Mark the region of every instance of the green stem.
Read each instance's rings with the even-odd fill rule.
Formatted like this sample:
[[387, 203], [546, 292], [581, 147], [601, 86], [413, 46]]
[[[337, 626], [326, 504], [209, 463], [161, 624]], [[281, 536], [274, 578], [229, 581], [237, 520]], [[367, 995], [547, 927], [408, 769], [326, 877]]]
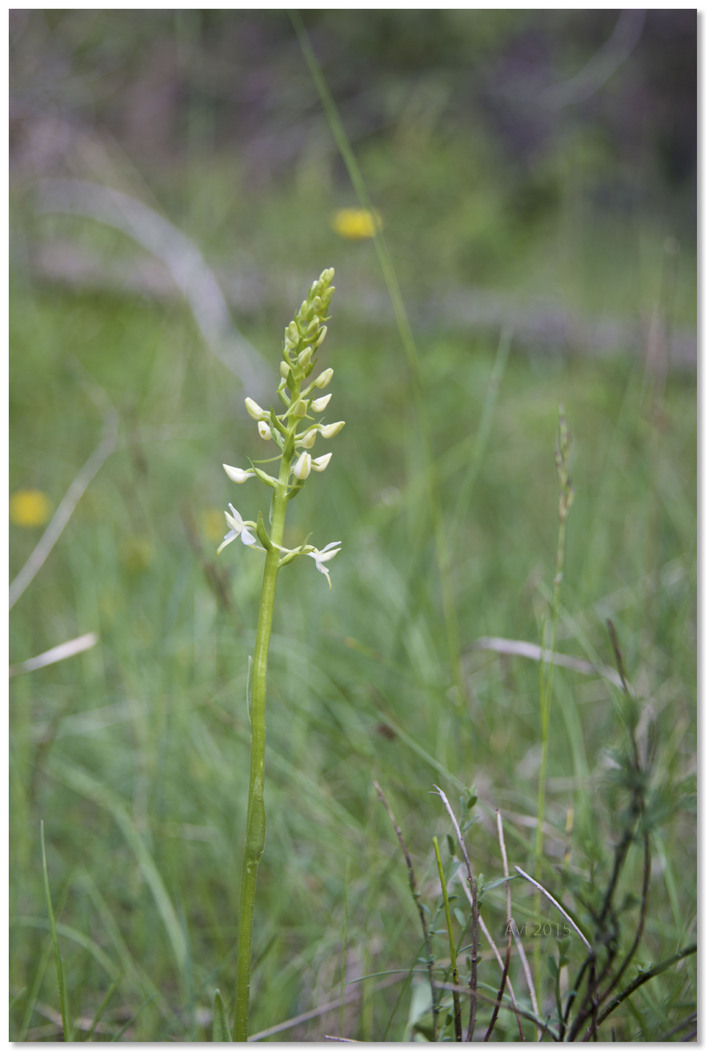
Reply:
[[[432, 449], [426, 402], [421, 376], [420, 357], [391, 256], [378, 224], [373, 242], [393, 310], [400, 338], [407, 361], [417, 416], [421, 451], [441, 593], [441, 602], [450, 668], [456, 691], [455, 701], [459, 710], [466, 710], [469, 697], [461, 656], [459, 626], [451, 560], [440, 499], [436, 465]], [[333, 136], [361, 206], [374, 214], [374, 210], [366, 184], [340, 118], [337, 107], [311, 44], [299, 11], [291, 11], [290, 16], [305, 59], [320, 97]]]
[[[438, 843], [438, 838], [434, 835], [433, 842], [444, 904], [448, 936], [452, 983], [456, 988], [459, 984], [457, 965], [457, 959], [451, 919], [450, 904], [447, 891], [447, 886]], [[460, 996], [455, 987], [453, 991], [455, 1040], [459, 1043], [463, 1041]], [[434, 1039], [438, 1040], [438, 1034], [435, 1025]]]
[[[540, 665], [541, 756], [538, 783], [537, 822], [535, 845], [535, 879], [541, 880], [543, 849], [543, 831], [545, 808], [549, 745], [549, 732], [553, 685], [554, 654], [556, 650], [561, 588], [563, 576], [566, 548], [566, 522], [573, 498], [573, 488], [568, 469], [568, 460], [571, 441], [564, 414], [564, 408], [559, 406], [559, 433], [555, 455], [559, 486], [559, 523], [551, 611], [551, 638], [548, 650], [546, 644], [546, 632], [542, 638], [542, 659]], [[539, 988], [541, 956], [541, 945], [537, 939], [534, 950], [535, 988]], [[538, 890], [535, 899], [535, 912], [539, 913], [541, 897]]]
[[280, 467], [279, 480], [273, 496], [270, 540], [272, 544], [266, 555], [252, 667], [250, 710], [251, 736], [251, 758], [245, 848], [243, 858], [239, 911], [235, 1017], [234, 1038], [236, 1042], [246, 1042], [248, 1037], [252, 952], [252, 938], [254, 907], [258, 865], [264, 851], [266, 827], [264, 796], [266, 716], [266, 683], [268, 656], [274, 609], [276, 584], [280, 563], [279, 546], [283, 540], [287, 498], [287, 488], [292, 456], [290, 448], [283, 454]]

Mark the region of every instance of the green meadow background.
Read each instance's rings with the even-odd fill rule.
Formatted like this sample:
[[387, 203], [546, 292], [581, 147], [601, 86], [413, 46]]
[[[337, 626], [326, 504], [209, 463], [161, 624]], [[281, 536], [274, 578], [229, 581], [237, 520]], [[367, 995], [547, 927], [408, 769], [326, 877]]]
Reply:
[[[266, 846], [256, 904], [251, 1032], [256, 1035], [299, 1017], [270, 1040], [419, 1040], [425, 993], [421, 930], [402, 852], [373, 784], [381, 785], [401, 827], [431, 916], [441, 900], [432, 837], [448, 863], [450, 823], [433, 786], [439, 785], [457, 810], [475, 785], [477, 821], [466, 836], [477, 877], [502, 877], [494, 810], [502, 811], [509, 862], [533, 873], [541, 744], [539, 663], [477, 646], [487, 636], [541, 645], [551, 619], [558, 522], [554, 449], [561, 404], [573, 439], [570, 464], [573, 487], [555, 649], [580, 661], [616, 667], [607, 622], [612, 620], [638, 704], [637, 740], [648, 771], [652, 877], [643, 938], [624, 982], [695, 940], [696, 507], [695, 12], [311, 11], [303, 19], [375, 208], [413, 332], [418, 359], [406, 355], [373, 240], [337, 233], [335, 215], [358, 202], [289, 16], [279, 11], [27, 11], [10, 16], [10, 580], [26, 565], [53, 512], [87, 484], [52, 548], [10, 613], [10, 1039], [59, 1040], [61, 1007], [42, 864], [41, 823], [64, 985], [76, 1039], [197, 1041], [210, 1038], [214, 989], [232, 1008], [239, 875], [248, 777], [247, 665], [254, 641], [262, 562], [238, 544], [215, 557], [229, 500], [247, 519], [268, 508], [265, 488], [230, 483], [220, 464], [245, 465], [263, 449], [242, 398], [273, 401], [284, 328], [322, 268], [334, 266], [336, 291], [320, 365], [334, 367], [330, 420], [346, 420], [327, 473], [311, 477], [288, 517], [290, 543], [342, 541], [329, 589], [305, 558], [280, 573], [269, 673]], [[575, 887], [607, 885], [625, 801], [614, 775], [628, 743], [620, 693], [601, 673], [555, 667], [549, 733], [542, 881], [588, 930], [591, 911]], [[605, 1026], [606, 1040], [685, 1039], [695, 1015], [695, 956], [644, 984]], [[625, 952], [636, 926], [643, 864], [637, 847], [620, 875], [618, 940]], [[510, 882], [516, 921], [556, 923], [561, 916], [518, 877]], [[32, 671], [24, 661], [88, 632], [98, 637], [91, 649]], [[500, 885], [485, 894], [481, 915], [503, 946], [506, 894]], [[548, 936], [536, 961], [544, 1012], [552, 1009], [551, 963], [562, 948]], [[173, 276], [196, 253], [221, 290], [228, 314], [210, 286]], [[446, 541], [454, 640], [433, 531], [436, 520]], [[480, 979], [496, 991], [501, 974], [485, 945]], [[493, 1038], [516, 1039], [514, 1015], [502, 1011]], [[449, 959], [444, 923], [437, 922], [436, 956]], [[519, 962], [512, 960], [514, 989], [528, 1006]]]

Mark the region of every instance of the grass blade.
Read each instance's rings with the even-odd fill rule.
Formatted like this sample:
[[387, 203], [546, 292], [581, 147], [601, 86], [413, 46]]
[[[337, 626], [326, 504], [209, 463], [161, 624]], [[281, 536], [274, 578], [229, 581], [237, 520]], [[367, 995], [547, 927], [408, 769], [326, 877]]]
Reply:
[[64, 763], [56, 765], [56, 773], [65, 784], [110, 812], [137, 860], [145, 880], [152, 894], [166, 931], [180, 976], [184, 978], [187, 972], [189, 951], [185, 934], [179, 921], [171, 898], [144, 838], [135, 827], [124, 805], [107, 787], [76, 767]]
[[68, 992], [64, 978], [64, 973], [51, 897], [46, 856], [44, 830], [44, 822], [40, 821], [40, 834], [45, 897], [54, 952], [64, 1038], [66, 1042], [72, 1041], [73, 1037], [70, 1021], [70, 1015], [68, 997]]
[[213, 1028], [213, 1042], [223, 1043], [224, 1042], [233, 1042], [233, 1040], [228, 1022], [224, 1003], [219, 989], [216, 989], [214, 997]]

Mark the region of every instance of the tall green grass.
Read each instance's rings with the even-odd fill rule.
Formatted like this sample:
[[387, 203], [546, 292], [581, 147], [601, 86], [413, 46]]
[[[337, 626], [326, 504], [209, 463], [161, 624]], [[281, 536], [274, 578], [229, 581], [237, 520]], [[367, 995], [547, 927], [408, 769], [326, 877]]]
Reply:
[[[537, 665], [472, 650], [482, 634], [537, 641], [551, 603], [556, 496], [552, 447], [558, 401], [565, 401], [575, 437], [575, 485], [557, 637], [560, 651], [611, 663], [606, 617], [618, 626], [628, 672], [652, 707], [665, 820], [655, 833], [656, 865], [644, 949], [656, 961], [685, 940], [694, 918], [692, 819], [679, 803], [694, 772], [694, 398], [690, 382], [670, 381], [659, 432], [644, 409], [637, 365], [567, 361], [559, 367], [510, 352], [468, 511], [452, 553], [462, 652], [471, 699], [460, 714], [452, 694], [443, 625], [438, 618], [436, 570], [399, 402], [398, 370], [349, 332], [337, 337], [339, 388], [349, 426], [340, 439], [339, 468], [317, 513], [317, 527], [345, 540], [332, 594], [318, 594], [290, 570], [272, 643], [268, 857], [262, 873], [262, 920], [256, 931], [253, 1032], [340, 998], [339, 977], [405, 973], [417, 957], [419, 935], [401, 858], [371, 786], [376, 779], [391, 796], [428, 898], [436, 896], [432, 839], [449, 831], [429, 789], [441, 781], [449, 794], [475, 782], [483, 803], [503, 810], [510, 853], [520, 865], [531, 857], [539, 756]], [[209, 1033], [213, 989], [234, 987], [234, 890], [246, 771], [247, 719], [242, 703], [258, 581], [246, 559], [223, 568], [227, 607], [207, 574], [215, 545], [198, 514], [224, 502], [223, 482], [203, 466], [244, 446], [232, 394], [179, 315], [20, 289], [16, 299], [12, 487], [31, 482], [58, 499], [99, 435], [100, 421], [68, 365], [66, 347], [112, 398], [122, 418], [121, 445], [94, 481], [45, 567], [12, 613], [11, 657], [16, 662], [83, 631], [97, 630], [101, 643], [91, 652], [11, 681], [11, 892], [12, 1026], [16, 1037], [52, 1035], [47, 1009], [58, 1010], [47, 947], [38, 825], [43, 818], [62, 957], [75, 1026], [96, 1011], [119, 971], [122, 977], [100, 1025], [133, 1039], [195, 1039]], [[610, 832], [605, 811], [597, 809], [606, 747], [616, 741], [615, 705], [605, 683], [556, 668], [549, 740], [546, 849], [563, 853], [567, 809], [575, 809], [572, 858], [580, 870], [605, 850]], [[494, 348], [443, 341], [426, 344], [430, 417], [441, 500], [453, 508], [496, 366]], [[347, 1031], [371, 1040], [385, 1030], [401, 986], [378, 977], [351, 987], [361, 994], [346, 1010]], [[626, 1017], [620, 1035], [659, 1021], [660, 1005], [685, 987], [681, 976], [662, 975], [641, 1004], [643, 1023]], [[490, 830], [472, 840], [481, 872], [499, 874]], [[390, 1039], [406, 1036], [410, 986], [387, 1029]], [[309, 1039], [340, 1024], [330, 1015], [287, 1032]], [[186, 505], [195, 513], [202, 551], [193, 552], [180, 513]], [[18, 567], [32, 540], [12, 526], [12, 564]], [[30, 384], [23, 375], [43, 349], [45, 365]], [[120, 370], [104, 347], [123, 346]], [[89, 944], [61, 934], [63, 928], [83, 933]], [[85, 337], [75, 343], [77, 311]], [[18, 324], [31, 310], [32, 330]]]

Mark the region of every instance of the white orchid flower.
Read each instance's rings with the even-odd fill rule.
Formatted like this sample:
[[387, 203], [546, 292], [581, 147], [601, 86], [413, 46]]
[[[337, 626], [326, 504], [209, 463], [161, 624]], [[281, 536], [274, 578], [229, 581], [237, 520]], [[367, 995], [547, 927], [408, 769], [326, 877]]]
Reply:
[[341, 550], [341, 541], [336, 541], [328, 544], [321, 550], [315, 549], [305, 553], [314, 559], [317, 570], [327, 577], [329, 589], [331, 589], [332, 584], [327, 566], [324, 563], [331, 560]]
[[330, 452], [312, 459], [311, 466], [314, 471], [321, 472], [325, 470], [332, 457], [332, 453]]
[[334, 370], [331, 368], [327, 368], [315, 379], [313, 385], [320, 389], [325, 388], [328, 384], [333, 376]]
[[269, 414], [259, 406], [259, 404], [249, 397], [245, 397], [245, 406], [247, 411], [252, 418], [257, 421], [266, 420], [269, 416]]
[[296, 441], [297, 446], [304, 449], [311, 449], [315, 443], [317, 432], [315, 428], [311, 428], [300, 436], [297, 436]]
[[221, 550], [235, 539], [240, 538], [243, 544], [247, 546], [257, 545], [256, 537], [248, 530], [247, 526], [253, 523], [245, 523], [238, 511], [229, 503], [230, 515], [226, 510], [225, 515], [226, 521], [230, 529], [223, 541], [217, 550], [217, 554], [220, 554]]
[[311, 455], [306, 451], [302, 453], [292, 469], [293, 476], [301, 481], [305, 480], [311, 471], [312, 461]]
[[329, 439], [337, 435], [342, 430], [345, 425], [345, 421], [338, 421], [334, 423], [326, 425], [320, 425], [319, 428], [320, 432], [325, 439]]
[[311, 402], [311, 409], [318, 413], [324, 411], [333, 395], [330, 393], [320, 398], [316, 399]]
[[231, 480], [232, 480], [238, 484], [242, 484], [250, 478], [255, 476], [255, 471], [252, 469], [243, 469], [224, 464], [223, 465], [224, 469]]

